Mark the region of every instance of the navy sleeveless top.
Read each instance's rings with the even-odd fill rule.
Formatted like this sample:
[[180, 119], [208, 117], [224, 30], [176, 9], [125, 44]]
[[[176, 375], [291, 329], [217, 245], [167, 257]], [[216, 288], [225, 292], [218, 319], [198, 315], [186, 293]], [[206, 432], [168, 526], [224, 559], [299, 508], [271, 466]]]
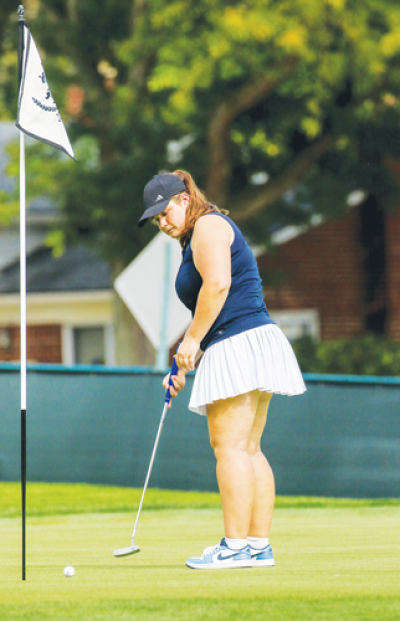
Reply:
[[[228, 296], [218, 317], [200, 344], [201, 351], [205, 351], [207, 347], [221, 340], [262, 325], [274, 323], [270, 317], [263, 298], [261, 281], [256, 260], [253, 253], [236, 224], [230, 218], [216, 211], [205, 214], [201, 217], [211, 214], [223, 217], [233, 228], [235, 237], [231, 247], [231, 284]], [[202, 285], [202, 279], [194, 264], [190, 240], [188, 245], [182, 252], [182, 261], [177, 276], [175, 286], [179, 298], [194, 316], [199, 292]]]

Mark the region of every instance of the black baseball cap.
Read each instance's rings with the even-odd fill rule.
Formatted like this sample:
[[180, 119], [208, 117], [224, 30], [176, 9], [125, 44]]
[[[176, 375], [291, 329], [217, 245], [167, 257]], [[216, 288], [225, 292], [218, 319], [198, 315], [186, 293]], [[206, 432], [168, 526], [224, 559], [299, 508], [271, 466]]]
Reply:
[[172, 197], [186, 190], [186, 186], [183, 180], [173, 173], [163, 173], [154, 176], [152, 180], [145, 185], [143, 197], [144, 199], [145, 210], [138, 223], [138, 226], [141, 227], [151, 218], [161, 214], [167, 206]]

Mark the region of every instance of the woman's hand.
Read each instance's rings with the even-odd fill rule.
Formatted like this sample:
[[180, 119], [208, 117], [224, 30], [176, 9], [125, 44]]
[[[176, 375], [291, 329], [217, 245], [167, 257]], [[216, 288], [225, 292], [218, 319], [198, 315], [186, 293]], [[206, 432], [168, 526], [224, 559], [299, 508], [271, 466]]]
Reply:
[[196, 358], [200, 348], [200, 343], [191, 337], [186, 335], [179, 347], [175, 357], [178, 366], [180, 371], [182, 369], [186, 373], [189, 371], [194, 370], [195, 366]]
[[186, 372], [178, 368], [178, 373], [172, 377], [173, 386], [169, 386], [169, 382], [170, 374], [166, 375], [163, 380], [163, 385], [165, 389], [170, 388], [171, 397], [175, 398], [180, 391], [184, 388], [185, 384], [185, 378]]

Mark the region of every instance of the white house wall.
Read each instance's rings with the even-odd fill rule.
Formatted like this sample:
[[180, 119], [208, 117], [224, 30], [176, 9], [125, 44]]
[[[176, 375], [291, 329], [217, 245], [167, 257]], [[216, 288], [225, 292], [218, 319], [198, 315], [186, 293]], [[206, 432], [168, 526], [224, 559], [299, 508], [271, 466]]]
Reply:
[[[110, 324], [113, 319], [113, 291], [93, 291], [91, 292], [70, 292], [27, 294], [27, 321], [29, 325], [54, 324], [63, 324], [81, 326], [94, 326]], [[18, 325], [20, 321], [20, 296], [16, 294], [0, 295], [0, 325]]]

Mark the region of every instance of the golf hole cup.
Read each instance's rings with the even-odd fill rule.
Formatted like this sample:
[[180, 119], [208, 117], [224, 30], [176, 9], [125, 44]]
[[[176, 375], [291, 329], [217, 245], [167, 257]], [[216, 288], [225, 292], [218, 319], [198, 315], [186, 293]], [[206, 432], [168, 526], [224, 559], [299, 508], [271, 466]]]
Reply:
[[66, 566], [63, 573], [66, 577], [70, 577], [74, 576], [75, 572], [75, 571], [74, 567], [70, 566]]

